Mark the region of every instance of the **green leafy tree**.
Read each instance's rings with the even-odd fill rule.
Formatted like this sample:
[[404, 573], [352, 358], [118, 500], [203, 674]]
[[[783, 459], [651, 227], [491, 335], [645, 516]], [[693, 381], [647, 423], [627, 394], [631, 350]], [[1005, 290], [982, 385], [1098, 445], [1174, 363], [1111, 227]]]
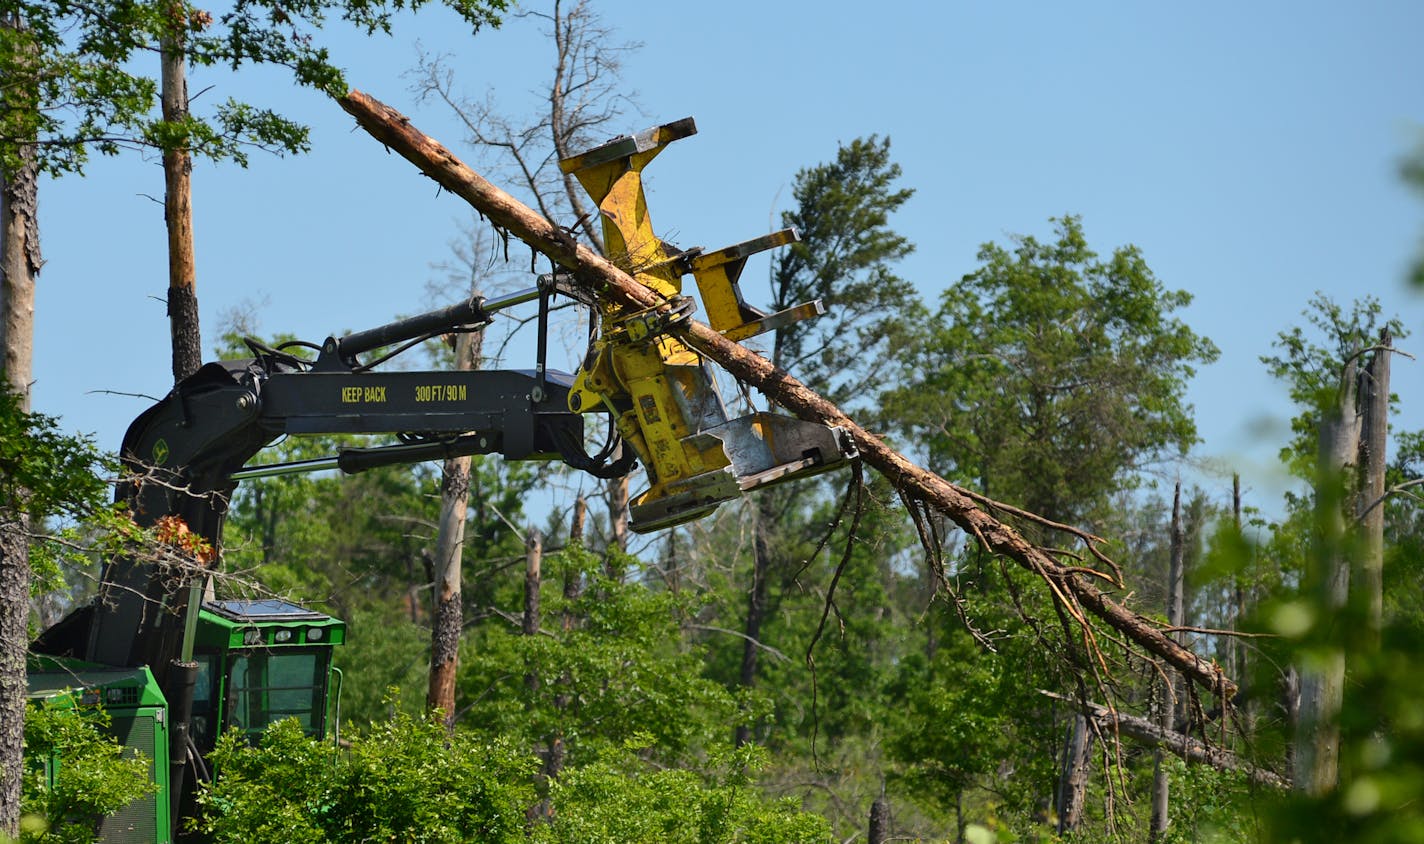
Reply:
[[[0, 72], [7, 81], [7, 108], [0, 110], [0, 159], [8, 169], [18, 163], [21, 150], [34, 149], [42, 170], [53, 175], [80, 171], [92, 151], [113, 155], [127, 148], [190, 149], [195, 155], [245, 164], [251, 148], [303, 152], [308, 144], [304, 126], [261, 107], [228, 99], [204, 115], [184, 109], [179, 119], [169, 121], [155, 111], [159, 86], [154, 78], [140, 73], [134, 59], [157, 51], [176, 35], [189, 65], [238, 67], [259, 62], [289, 68], [296, 83], [335, 95], [346, 93], [344, 77], [317, 35], [332, 13], [368, 35], [389, 32], [396, 13], [425, 6], [425, 0], [379, 0], [375, 2], [240, 0], [216, 17], [193, 4], [163, 0], [136, 3], [113, 0], [79, 4], [49, 0], [9, 0], [0, 6], [0, 18], [16, 23], [0, 39]], [[498, 23], [504, 0], [450, 0], [444, 3], [474, 29]]]
[[[777, 312], [818, 298], [826, 304], [828, 315], [781, 326], [772, 334], [772, 363], [794, 373], [812, 388], [839, 400], [867, 395], [866, 385], [879, 371], [891, 339], [915, 299], [912, 286], [894, 274], [894, 265], [914, 248], [890, 226], [890, 217], [913, 195], [911, 190], [897, 186], [902, 170], [891, 158], [889, 140], [872, 136], [839, 146], [834, 160], [797, 172], [793, 189], [796, 207], [782, 214], [783, 225], [796, 228], [802, 239], [777, 253], [771, 279], [772, 309]], [[763, 628], [784, 591], [796, 578], [796, 570], [824, 531], [825, 513], [800, 490], [761, 491], [749, 509], [753, 534], [751, 575], [742, 629], [743, 643], [735, 682], [744, 690], [756, 689], [763, 670], [762, 642], [769, 635]], [[741, 726], [735, 736], [739, 744], [750, 740], [749, 726]]]
[[[523, 635], [509, 613], [487, 614], [463, 644], [457, 703], [462, 727], [519, 738], [530, 747], [542, 746], [551, 736], [560, 735], [568, 765], [582, 764], [639, 736], [649, 744], [648, 753], [667, 764], [687, 763], [717, 744], [726, 725], [739, 719], [737, 700], [720, 685], [703, 676], [702, 654], [682, 644], [681, 622], [695, 611], [692, 596], [653, 591], [638, 583], [626, 583], [607, 577], [599, 557], [576, 545], [546, 558], [545, 594], [541, 599], [544, 617], [577, 619], [567, 630], [547, 623], [537, 635]], [[584, 577], [587, 587], [572, 601], [555, 592], [555, 587], [571, 571]]]
[[[1264, 816], [1271, 839], [1348, 837], [1351, 841], [1424, 841], [1424, 821], [1409, 794], [1424, 777], [1417, 759], [1423, 734], [1418, 717], [1421, 616], [1413, 592], [1418, 579], [1417, 541], [1420, 507], [1412, 493], [1418, 472], [1420, 434], [1395, 431], [1396, 458], [1386, 471], [1384, 508], [1383, 607], [1372, 606], [1372, 584], [1359, 576], [1361, 562], [1373, 557], [1363, 527], [1363, 502], [1354, 477], [1356, 464], [1365, 471], [1365, 450], [1350, 452], [1350, 437], [1320, 436], [1321, 428], [1354, 426], [1356, 371], [1376, 371], [1364, 361], [1393, 353], [1382, 344], [1382, 328], [1397, 339], [1405, 333], [1397, 320], [1383, 320], [1378, 302], [1368, 296], [1345, 308], [1318, 294], [1305, 314], [1311, 327], [1295, 327], [1278, 335], [1277, 354], [1262, 361], [1287, 384], [1300, 412], [1292, 421], [1293, 440], [1282, 450], [1283, 460], [1312, 483], [1305, 491], [1287, 495], [1288, 517], [1278, 526], [1272, 546], [1282, 566], [1302, 572], [1298, 580], [1288, 582], [1263, 611], [1262, 624], [1282, 636], [1270, 655], [1276, 663], [1299, 665], [1302, 676], [1301, 718], [1269, 735], [1279, 746], [1288, 743], [1294, 725], [1295, 769], [1302, 789], [1273, 804]], [[1344, 463], [1310, 471], [1319, 434], [1321, 463], [1327, 453]], [[1306, 693], [1306, 681], [1322, 676], [1326, 692]], [[1324, 448], [1342, 438], [1347, 444], [1342, 447]], [[1323, 708], [1313, 698], [1328, 698]]]
[[924, 444], [932, 466], [995, 497], [1060, 521], [1071, 522], [1087, 517], [1114, 491], [1134, 485], [1137, 472], [1152, 461], [1184, 452], [1196, 440], [1196, 428], [1183, 395], [1196, 366], [1216, 360], [1217, 348], [1172, 314], [1190, 303], [1190, 293], [1168, 289], [1157, 279], [1136, 246], [1119, 247], [1105, 260], [1090, 248], [1079, 217], [1055, 218], [1056, 239], [1046, 244], [1029, 235], [1016, 238], [1012, 251], [991, 242], [980, 249], [981, 267], [947, 288], [937, 311], [922, 325], [914, 352], [906, 357], [905, 384], [888, 392], [881, 403], [897, 409], [896, 423], [910, 440]]
[[[947, 288], [936, 311], [917, 326], [915, 341], [903, 358], [903, 381], [882, 396], [887, 422], [924, 450], [931, 468], [996, 498], [1061, 523], [1102, 529], [1115, 493], [1134, 488], [1150, 463], [1184, 453], [1196, 440], [1196, 429], [1183, 394], [1196, 366], [1216, 359], [1217, 349], [1172, 314], [1190, 302], [1190, 294], [1165, 288], [1136, 247], [1120, 247], [1105, 259], [1091, 249], [1078, 217], [1055, 218], [1055, 240], [1043, 243], [1031, 236], [1017, 237], [1011, 250], [990, 242], [979, 251], [980, 267]], [[968, 582], [962, 588], [982, 591], [986, 605], [964, 616], [982, 630], [1028, 628], [1000, 646], [1028, 654], [1047, 653], [1055, 661], [1026, 660], [1043, 673], [1020, 674], [1020, 682], [1068, 686], [1084, 696], [1094, 683], [1093, 659], [1066, 616], [1019, 582], [1023, 575], [983, 564], [975, 555], [947, 560], [950, 570]], [[1086, 767], [1088, 742], [1075, 738], [1065, 766], [1065, 787], [1058, 788], [1060, 830], [1078, 825], [1084, 805], [1084, 778], [1066, 775]], [[1057, 748], [1024, 732], [1018, 756], [1026, 768], [1043, 767], [1028, 754], [1052, 756]], [[1017, 700], [1009, 720], [1014, 725], [1041, 723], [1047, 713], [1042, 703]], [[1056, 544], [1055, 531], [1030, 522], [1025, 530], [1047, 547]], [[1068, 713], [1078, 737], [1088, 732], [1081, 716]], [[925, 747], [926, 759], [955, 751]]]
[[[1398, 317], [1384, 319], [1378, 298], [1367, 296], [1353, 302], [1348, 309], [1318, 291], [1303, 314], [1310, 327], [1294, 326], [1280, 333], [1273, 345], [1278, 353], [1260, 358], [1272, 375], [1285, 383], [1299, 412], [1291, 421], [1292, 439], [1281, 451], [1281, 459], [1298, 477], [1314, 480], [1319, 447], [1318, 438], [1323, 414], [1338, 403], [1342, 373], [1347, 362], [1357, 362], [1378, 343], [1382, 331], [1388, 331], [1397, 341], [1406, 338], [1409, 332]], [[1289, 500], [1296, 506], [1305, 503], [1297, 497]]]
[[903, 172], [891, 157], [890, 139], [872, 136], [839, 146], [835, 160], [799, 171], [792, 186], [796, 208], [782, 213], [782, 225], [798, 229], [802, 239], [777, 253], [772, 274], [772, 309], [781, 310], [818, 298], [826, 304], [828, 315], [787, 326], [774, 332], [772, 363], [796, 374], [799, 379], [838, 403], [864, 396], [887, 357], [907, 310], [917, 303], [912, 285], [894, 273], [895, 264], [910, 254], [915, 246], [889, 226], [891, 217], [911, 198], [914, 190], [897, 185]]

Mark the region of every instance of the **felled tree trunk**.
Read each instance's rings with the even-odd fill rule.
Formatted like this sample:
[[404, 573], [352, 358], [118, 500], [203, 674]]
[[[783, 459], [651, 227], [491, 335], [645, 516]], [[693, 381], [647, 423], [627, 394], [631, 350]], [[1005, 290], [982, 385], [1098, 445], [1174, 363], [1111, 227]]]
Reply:
[[1290, 785], [1285, 778], [1271, 771], [1256, 766], [1223, 748], [1207, 744], [1192, 736], [1166, 729], [1149, 719], [1130, 715], [1093, 702], [1080, 703], [1072, 698], [1040, 690], [1040, 694], [1081, 707], [1084, 713], [1094, 720], [1099, 731], [1106, 735], [1119, 735], [1128, 737], [1148, 747], [1161, 747], [1190, 763], [1203, 764], [1219, 770], [1242, 773], [1253, 783], [1279, 789], [1286, 789]]
[[[839, 408], [761, 356], [720, 335], [704, 323], [692, 321], [677, 331], [681, 340], [799, 418], [845, 429], [865, 462], [878, 470], [905, 496], [923, 501], [950, 519], [994, 553], [1004, 555], [1043, 580], [1059, 599], [1099, 618], [1146, 651], [1157, 656], [1214, 693], [1231, 697], [1237, 687], [1220, 668], [1176, 643], [1148, 619], [1119, 605], [1086, 577], [1068, 570], [1050, 555], [1026, 541], [1017, 531], [978, 507], [972, 494], [910, 461], [841, 412]], [[572, 272], [580, 285], [600, 299], [637, 309], [656, 309], [666, 306], [658, 295], [549, 221], [480, 176], [439, 143], [416, 129], [404, 115], [357, 90], [338, 100], [367, 132], [416, 166], [445, 189], [461, 197], [494, 223]]]

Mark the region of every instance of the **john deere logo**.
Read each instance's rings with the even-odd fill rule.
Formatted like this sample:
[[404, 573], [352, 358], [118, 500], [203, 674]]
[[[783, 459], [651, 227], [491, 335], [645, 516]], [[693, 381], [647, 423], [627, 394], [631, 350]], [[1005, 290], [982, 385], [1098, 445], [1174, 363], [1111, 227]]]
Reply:
[[154, 443], [152, 451], [152, 457], [155, 465], [163, 465], [166, 461], [169, 454], [169, 447], [165, 439], [160, 439]]

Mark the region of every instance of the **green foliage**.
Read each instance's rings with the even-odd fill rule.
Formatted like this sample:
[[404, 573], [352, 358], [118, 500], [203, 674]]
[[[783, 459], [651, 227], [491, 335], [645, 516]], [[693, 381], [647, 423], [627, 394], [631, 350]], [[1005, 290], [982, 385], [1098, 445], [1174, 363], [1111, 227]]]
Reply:
[[[124, 755], [124, 748], [101, 729], [109, 723], [107, 714], [97, 709], [78, 712], [31, 705], [26, 708], [24, 731], [25, 749], [21, 813], [26, 816], [19, 841], [40, 844], [80, 844], [97, 840], [97, 820], [152, 792], [156, 786], [149, 780], [150, 759]], [[59, 760], [51, 772], [47, 765], [53, 758]]]
[[913, 441], [925, 443], [933, 467], [978, 486], [986, 493], [1064, 522], [1082, 518], [1114, 491], [1132, 485], [1132, 472], [1153, 460], [1183, 452], [1196, 440], [1196, 429], [1183, 395], [1196, 365], [1216, 360], [1217, 348], [1171, 314], [1191, 302], [1189, 293], [1165, 289], [1136, 247], [1120, 247], [1105, 261], [1090, 249], [1078, 217], [1056, 218], [1056, 242], [1042, 243], [1030, 236], [1017, 237], [1012, 252], [991, 242], [978, 253], [983, 266], [946, 289], [937, 312], [921, 326], [918, 347], [905, 358], [904, 385], [891, 390], [882, 403], [897, 408], [896, 422]]
[[[457, 704], [464, 710], [460, 723], [536, 745], [559, 735], [565, 747], [569, 764], [577, 765], [639, 736], [650, 744], [650, 752], [669, 764], [684, 762], [722, 739], [738, 717], [737, 701], [724, 688], [702, 676], [702, 654], [683, 645], [679, 622], [696, 611], [691, 597], [653, 591], [636, 583], [623, 583], [603, 577], [599, 558], [577, 546], [545, 558], [542, 635], [526, 636], [503, 619], [490, 619], [463, 640]], [[587, 579], [581, 596], [570, 603], [556, 593], [563, 578], [570, 574]], [[570, 629], [563, 629], [562, 618], [568, 613]]]
[[[64, 0], [0, 0], [0, 19], [10, 23], [0, 29], [0, 74], [7, 82], [0, 117], [0, 166], [10, 173], [18, 166], [22, 147], [37, 152], [41, 168], [52, 175], [81, 171], [92, 149], [110, 156], [126, 148], [188, 149], [197, 155], [246, 164], [248, 148], [297, 153], [308, 149], [308, 129], [269, 110], [229, 100], [208, 113], [165, 122], [155, 111], [158, 82], [137, 70], [137, 63], [157, 53], [162, 44], [180, 51], [190, 65], [239, 67], [256, 63], [288, 67], [297, 83], [337, 96], [347, 92], [343, 74], [315, 36], [333, 13], [366, 34], [389, 33], [395, 14], [424, 6], [427, 0], [239, 0], [217, 17], [183, 0], [100, 0], [88, 4]], [[475, 31], [484, 25], [497, 26], [506, 0], [447, 0], [443, 3]]]
[[1281, 451], [1281, 458], [1299, 478], [1314, 479], [1318, 449], [1317, 437], [1323, 409], [1336, 406], [1346, 363], [1364, 364], [1361, 355], [1378, 343], [1382, 331], [1387, 329], [1396, 341], [1408, 337], [1408, 331], [1398, 318], [1381, 319], [1382, 307], [1375, 297], [1367, 296], [1355, 301], [1348, 310], [1318, 291], [1303, 313], [1313, 329], [1294, 326], [1279, 333], [1273, 345], [1280, 353], [1260, 358], [1271, 374], [1287, 384], [1291, 398], [1301, 412], [1290, 422], [1294, 438]]
[[640, 842], [678, 844], [719, 844], [724, 841], [769, 844], [834, 840], [825, 819], [801, 811], [792, 800], [765, 800], [754, 786], [752, 774], [766, 765], [766, 755], [750, 744], [712, 761], [706, 773], [657, 767], [629, 752], [585, 766], [560, 778], [551, 788], [552, 821], [535, 828], [531, 839], [539, 844], [579, 844], [596, 841]]
[[840, 146], [834, 161], [799, 171], [792, 190], [798, 207], [782, 214], [782, 225], [798, 229], [802, 239], [778, 253], [772, 277], [773, 309], [780, 310], [819, 298], [827, 305], [828, 315], [778, 329], [772, 361], [838, 403], [865, 395], [900, 327], [905, 309], [915, 301], [913, 286], [893, 273], [893, 264], [911, 253], [915, 247], [889, 227], [889, 218], [914, 194], [912, 189], [896, 187], [902, 169], [890, 157], [890, 140], [872, 136]]
[[529, 781], [535, 761], [506, 742], [486, 743], [467, 734], [448, 735], [441, 725], [399, 714], [353, 738], [350, 749], [338, 754], [330, 744], [308, 739], [294, 719], [271, 725], [258, 746], [249, 745], [233, 732], [222, 737], [211, 759], [220, 775], [199, 797], [205, 810], [199, 828], [215, 842], [269, 842], [408, 841], [413, 842], [522, 841], [525, 809], [534, 796]]
[[[1424, 785], [1424, 616], [1396, 605], [1388, 609], [1377, 649], [1362, 638], [1364, 610], [1355, 594], [1344, 610], [1326, 608], [1321, 594], [1309, 590], [1292, 599], [1274, 602], [1266, 612], [1283, 638], [1263, 656], [1277, 664], [1306, 662], [1328, 649], [1342, 649], [1348, 654], [1345, 693], [1340, 716], [1340, 767], [1338, 788], [1319, 798], [1292, 791], [1263, 801], [1259, 795], [1244, 795], [1237, 811], [1259, 815], [1264, 829], [1260, 841], [1424, 842], [1424, 810], [1417, 798]], [[1385, 576], [1406, 591], [1414, 590], [1424, 572], [1420, 557], [1393, 557]], [[1266, 752], [1279, 747], [1290, 736], [1262, 733]]]
[[498, 841], [575, 842], [602, 841], [690, 842], [804, 842], [829, 840], [826, 821], [802, 811], [790, 800], [766, 800], [755, 786], [753, 774], [767, 764], [765, 754], [755, 747], [722, 751], [700, 772], [665, 768], [646, 759], [648, 737], [637, 735], [582, 767], [568, 771], [550, 786], [547, 821], [528, 828], [526, 818], [536, 799], [531, 783], [536, 761], [505, 740], [488, 742], [462, 730], [450, 736], [439, 723], [399, 715], [354, 738], [349, 749], [338, 754], [330, 745], [307, 738], [292, 720], [272, 725], [256, 748], [232, 734], [222, 738], [213, 759], [221, 775], [200, 797], [205, 810], [199, 828], [214, 841], [270, 842], [405, 841], [421, 842]]
[[95, 548], [117, 551], [125, 541], [142, 542], [143, 536], [122, 511], [109, 505], [109, 480], [119, 469], [113, 456], [98, 449], [87, 436], [62, 434], [54, 417], [22, 411], [17, 396], [0, 380], [0, 506], [31, 518], [29, 561], [32, 572], [31, 589], [37, 594], [62, 587], [66, 572], [89, 569]]
[[341, 704], [342, 724], [360, 727], [391, 718], [396, 711], [414, 716], [424, 711], [431, 642], [430, 629], [411, 620], [408, 615], [377, 605], [369, 605], [342, 616], [348, 625], [346, 643], [336, 650], [335, 661], [342, 671]]
[[56, 420], [46, 415], [21, 411], [18, 395], [0, 380], [0, 501], [10, 502], [22, 512], [34, 518], [85, 513], [103, 507], [108, 489], [103, 475], [114, 470], [114, 462], [95, 447], [88, 437], [60, 434]]

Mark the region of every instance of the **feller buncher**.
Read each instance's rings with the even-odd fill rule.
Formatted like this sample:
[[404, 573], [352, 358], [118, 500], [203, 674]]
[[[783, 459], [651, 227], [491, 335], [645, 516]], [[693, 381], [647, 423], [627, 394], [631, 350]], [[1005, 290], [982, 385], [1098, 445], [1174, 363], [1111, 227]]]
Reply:
[[[673, 334], [695, 307], [683, 293], [683, 276], [694, 277], [709, 324], [735, 341], [823, 312], [819, 301], [769, 315], [746, 305], [737, 282], [749, 255], [797, 240], [792, 229], [716, 251], [680, 250], [656, 236], [648, 212], [641, 172], [667, 145], [697, 131], [688, 118], [614, 140], [560, 163], [580, 181], [598, 207], [608, 256], [670, 304], [656, 311], [635, 311], [586, 297], [557, 272], [539, 277], [534, 287], [494, 299], [479, 298], [314, 345], [247, 343], [254, 357], [208, 363], [132, 422], [121, 447], [126, 476], [115, 493], [140, 526], [196, 535], [210, 552], [179, 566], [133, 556], [106, 561], [97, 597], [43, 633], [31, 647], [30, 696], [44, 705], [78, 709], [90, 702], [104, 705], [120, 743], [148, 759], [157, 792], [100, 821], [101, 841], [166, 842], [180, 836], [199, 784], [213, 775], [204, 761], [219, 734], [235, 729], [254, 740], [273, 721], [295, 717], [311, 736], [336, 739], [341, 678], [332, 654], [345, 638], [344, 622], [285, 601], [221, 599], [212, 594], [225, 513], [237, 482], [280, 474], [336, 469], [346, 473], [461, 455], [499, 454], [510, 460], [557, 460], [602, 478], [620, 477], [642, 463], [649, 486], [630, 502], [630, 528], [644, 533], [696, 519], [749, 490], [830, 470], [856, 456], [842, 430], [765, 412], [729, 419], [708, 363]], [[377, 366], [426, 339], [484, 327], [499, 311], [538, 302], [536, 368], [527, 371], [378, 371]], [[562, 296], [582, 297], [596, 320], [586, 357], [573, 375], [545, 368], [550, 301]], [[248, 466], [263, 448], [286, 435], [395, 434], [395, 444], [344, 448], [328, 459]], [[585, 443], [584, 416], [607, 415], [608, 442], [590, 455]], [[52, 776], [65, 762], [58, 757], [45, 763]], [[302, 345], [317, 350], [313, 358], [293, 353]]]

